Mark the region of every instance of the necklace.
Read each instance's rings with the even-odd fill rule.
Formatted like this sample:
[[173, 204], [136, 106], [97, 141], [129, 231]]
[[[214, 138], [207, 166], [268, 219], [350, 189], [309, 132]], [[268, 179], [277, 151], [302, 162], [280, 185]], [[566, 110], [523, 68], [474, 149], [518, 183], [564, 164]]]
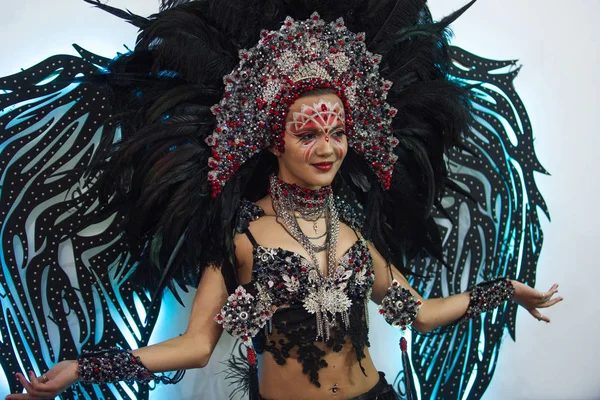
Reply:
[[[320, 234], [319, 233], [318, 226], [318, 220], [323, 217], [323, 212], [319, 212], [321, 213], [316, 214], [313, 216], [303, 216], [302, 214], [298, 215], [294, 213], [295, 218], [297, 219], [301, 219], [306, 220], [310, 222], [313, 222], [313, 229], [316, 235]], [[319, 237], [323, 237], [326, 233], [325, 233], [321, 236], [317, 236]], [[311, 237], [312, 240], [315, 237]]]
[[[325, 251], [333, 245], [337, 246], [337, 234], [332, 236], [332, 232], [339, 232], [339, 220], [333, 206], [333, 199], [331, 187], [327, 186], [316, 190], [305, 189], [293, 184], [287, 183], [272, 175], [269, 180], [269, 192], [272, 197], [273, 207], [278, 217], [282, 219], [292, 237], [298, 241], [308, 252], [315, 267], [319, 266], [316, 254]], [[327, 228], [325, 234], [327, 238], [323, 244], [316, 245], [310, 241], [321, 236], [309, 237], [303, 232], [298, 223], [296, 213], [300, 214], [301, 218], [313, 222], [313, 229], [318, 236], [317, 220], [325, 215]], [[333, 252], [328, 251], [328, 255]]]
[[[350, 276], [342, 266], [338, 268], [336, 254], [339, 235], [339, 216], [335, 207], [331, 187], [327, 186], [315, 191], [308, 190], [284, 182], [272, 175], [269, 180], [269, 193], [271, 194], [273, 207], [278, 217], [282, 219], [284, 226], [293, 238], [300, 243], [307, 252], [314, 267], [309, 273], [308, 279], [310, 284], [308, 288], [308, 293], [303, 301], [305, 309], [316, 316], [317, 340], [329, 341], [331, 328], [336, 325], [336, 314], [340, 314], [347, 329], [349, 325], [349, 317], [348, 312], [352, 303], [344, 290]], [[302, 231], [297, 221], [296, 212], [305, 218], [313, 218], [324, 215], [326, 222], [326, 239], [323, 245], [316, 245], [311, 242], [309, 237]], [[319, 262], [315, 254], [327, 250], [326, 274], [320, 273]]]

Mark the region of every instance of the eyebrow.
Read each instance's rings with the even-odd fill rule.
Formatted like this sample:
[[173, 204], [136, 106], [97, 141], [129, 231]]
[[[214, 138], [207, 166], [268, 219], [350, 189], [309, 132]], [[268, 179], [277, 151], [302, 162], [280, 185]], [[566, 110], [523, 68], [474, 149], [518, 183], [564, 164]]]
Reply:
[[[299, 135], [303, 133], [304, 132], [317, 132], [321, 131], [321, 129], [317, 127], [304, 127], [298, 130], [301, 132], [297, 133], [295, 133], [289, 132], [293, 135]], [[345, 125], [341, 124], [338, 124], [329, 130], [335, 130], [339, 128], [344, 128], [345, 130]]]

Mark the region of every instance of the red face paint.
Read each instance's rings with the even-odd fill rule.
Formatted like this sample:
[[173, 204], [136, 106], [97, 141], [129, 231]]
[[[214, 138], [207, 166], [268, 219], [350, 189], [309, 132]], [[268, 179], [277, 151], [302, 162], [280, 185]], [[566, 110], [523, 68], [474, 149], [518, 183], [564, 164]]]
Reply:
[[334, 94], [326, 94], [322, 95], [309, 95], [299, 99], [291, 106], [286, 115], [285, 134], [285, 151], [278, 160], [279, 168], [279, 173], [282, 179], [310, 188], [315, 188], [330, 184], [341, 166], [348, 146], [346, 137], [345, 124], [345, 110], [339, 97]]
[[[344, 110], [340, 103], [333, 103], [320, 99], [318, 103], [314, 103], [312, 107], [303, 103], [300, 112], [294, 112], [292, 121], [287, 123], [286, 127], [291, 134], [297, 137], [303, 142], [302, 145], [305, 149], [304, 158], [307, 164], [316, 148], [320, 136], [324, 134], [324, 140], [329, 144], [330, 136], [332, 131], [344, 133], [345, 123]], [[337, 156], [343, 156], [344, 152], [340, 147], [341, 141], [338, 137], [334, 150]]]

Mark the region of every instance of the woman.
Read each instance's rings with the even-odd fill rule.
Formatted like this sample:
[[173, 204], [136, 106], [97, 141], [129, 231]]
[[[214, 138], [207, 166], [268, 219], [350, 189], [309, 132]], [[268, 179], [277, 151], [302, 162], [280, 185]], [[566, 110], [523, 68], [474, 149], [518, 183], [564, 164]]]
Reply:
[[[247, 345], [251, 371], [256, 368], [255, 352], [261, 353], [259, 385], [250, 375], [250, 395], [267, 399], [396, 398], [393, 390], [373, 365], [368, 350], [366, 302], [374, 299], [388, 323], [404, 328], [412, 324], [420, 333], [454, 323], [499, 306], [512, 297], [535, 317], [549, 322], [538, 310], [558, 303], [556, 284], [546, 293], [507, 279], [481, 284], [467, 292], [441, 299], [423, 299], [406, 281], [403, 260], [424, 248], [439, 256], [440, 252], [428, 226], [432, 204], [441, 193], [446, 173], [442, 153], [457, 142], [468, 122], [463, 89], [445, 80], [444, 30], [451, 19], [432, 25], [422, 2], [407, 2], [400, 11], [386, 4], [376, 11], [361, 5], [325, 8], [326, 19], [316, 13], [298, 21], [288, 17], [278, 30], [262, 31], [257, 45], [240, 53], [239, 63], [232, 69], [209, 60], [200, 61], [192, 51], [173, 51], [177, 37], [168, 35], [168, 22], [183, 16], [196, 18], [195, 36], [211, 33], [249, 42], [255, 29], [228, 23], [232, 13], [251, 11], [262, 16], [264, 27], [272, 27], [287, 12], [306, 17], [303, 5], [290, 10], [282, 3], [275, 7], [237, 4], [225, 10], [219, 2], [197, 2], [175, 7], [145, 26], [135, 52], [115, 62], [111, 74], [148, 80], [109, 81], [124, 134], [118, 148], [106, 145], [91, 170], [101, 173], [97, 184], [105, 195], [105, 210], [126, 205], [126, 229], [133, 242], [151, 243], [152, 252], [140, 245], [140, 259], [154, 258], [160, 266], [159, 289], [172, 279], [182, 280], [195, 272], [199, 276], [198, 289], [185, 335], [128, 353], [112, 352], [84, 355], [77, 361], [62, 361], [41, 377], [17, 375], [28, 394], [7, 396], [11, 399], [53, 397], [79, 379], [92, 382], [169, 380], [155, 373], [205, 366], [224, 328]], [[348, 30], [339, 15], [357, 25], [364, 18], [371, 47], [381, 50], [383, 57], [367, 50], [365, 35]], [[396, 15], [381, 25], [373, 14]], [[209, 85], [223, 75], [223, 92]], [[214, 104], [215, 91], [222, 98], [208, 113], [204, 104]], [[213, 44], [220, 50], [227, 49], [230, 43]], [[157, 218], [153, 212], [168, 205]]]

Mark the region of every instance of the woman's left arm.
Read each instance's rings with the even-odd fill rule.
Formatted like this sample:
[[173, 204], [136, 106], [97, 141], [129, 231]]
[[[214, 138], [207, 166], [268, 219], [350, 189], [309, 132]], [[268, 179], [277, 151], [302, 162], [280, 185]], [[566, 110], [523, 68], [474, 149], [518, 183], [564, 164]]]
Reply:
[[[470, 293], [466, 292], [442, 298], [425, 299], [411, 287], [406, 279], [395, 267], [391, 266], [393, 277], [402, 286], [410, 291], [421, 303], [421, 307], [412, 325], [418, 332], [427, 332], [439, 327], [453, 323], [464, 317], [469, 307], [471, 299]], [[554, 297], [558, 290], [558, 284], [553, 285], [548, 292], [541, 292], [515, 280], [510, 280], [515, 290], [512, 300], [527, 309], [530, 314], [540, 321], [550, 322], [549, 318], [541, 314], [539, 309], [550, 307], [564, 299], [560, 297]], [[386, 261], [370, 242], [369, 247], [373, 260], [375, 276], [375, 280], [373, 285], [372, 300], [380, 304], [392, 283], [392, 279]]]

